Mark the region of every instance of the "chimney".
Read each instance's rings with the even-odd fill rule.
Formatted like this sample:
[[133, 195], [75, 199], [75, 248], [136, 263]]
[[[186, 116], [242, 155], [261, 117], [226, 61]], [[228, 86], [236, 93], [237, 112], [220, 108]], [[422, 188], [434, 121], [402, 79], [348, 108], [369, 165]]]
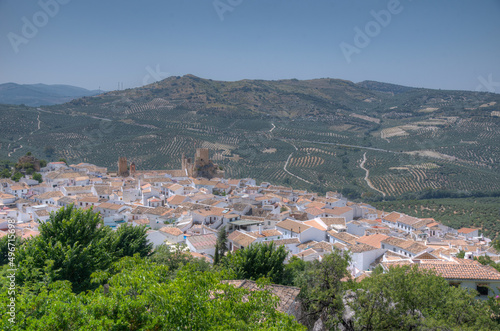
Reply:
[[259, 224], [258, 229], [259, 227], [259, 234], [262, 235], [262, 224]]

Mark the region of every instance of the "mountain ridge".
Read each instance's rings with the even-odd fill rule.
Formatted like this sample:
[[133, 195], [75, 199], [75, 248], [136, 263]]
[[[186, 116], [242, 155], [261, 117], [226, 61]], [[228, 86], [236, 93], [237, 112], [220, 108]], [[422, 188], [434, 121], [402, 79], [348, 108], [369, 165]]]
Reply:
[[99, 94], [105, 91], [95, 90], [87, 90], [87, 89], [75, 86], [62, 84], [44, 84], [40, 83], [34, 84], [19, 84], [11, 82], [0, 84], [0, 103], [5, 104], [20, 105], [22, 104], [34, 107], [44, 105], [51, 105], [64, 103], [74, 99], [86, 96], [91, 96]]

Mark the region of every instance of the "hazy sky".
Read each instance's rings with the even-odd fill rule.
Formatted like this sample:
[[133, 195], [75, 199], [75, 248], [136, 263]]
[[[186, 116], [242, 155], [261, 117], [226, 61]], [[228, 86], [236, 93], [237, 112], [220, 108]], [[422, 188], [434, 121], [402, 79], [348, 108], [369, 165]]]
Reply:
[[115, 0], [0, 0], [0, 82], [68, 84], [94, 89], [114, 90], [121, 81], [125, 88], [134, 87], [173, 75], [193, 74], [205, 78], [220, 80], [297, 78], [304, 79], [327, 77], [347, 79], [352, 81], [373, 80], [412, 86], [447, 89], [486, 90], [484, 83], [490, 81], [489, 87], [500, 93], [500, 42], [500, 0], [399, 0], [332, 0], [145, 0], [141, 1]]

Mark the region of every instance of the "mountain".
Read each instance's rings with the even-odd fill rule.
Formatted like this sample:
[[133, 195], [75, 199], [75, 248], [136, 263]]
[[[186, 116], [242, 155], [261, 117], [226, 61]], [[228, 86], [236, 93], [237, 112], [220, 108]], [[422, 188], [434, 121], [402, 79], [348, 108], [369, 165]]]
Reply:
[[72, 163], [87, 162], [115, 169], [119, 155], [135, 163], [138, 169], [179, 169], [181, 154], [193, 156], [197, 147], [209, 148], [216, 163], [223, 167], [227, 177], [237, 178], [248, 177], [321, 192], [340, 191], [353, 198], [362, 196], [364, 200], [402, 197], [413, 198], [431, 191], [448, 191], [466, 195], [480, 191], [487, 195], [500, 193], [500, 94], [415, 88], [377, 82], [354, 83], [346, 80], [326, 78], [307, 80], [292, 79], [268, 81], [261, 80], [219, 81], [187, 75], [180, 77], [172, 77], [143, 87], [109, 92], [94, 96], [88, 96], [57, 105], [36, 108], [0, 105], [0, 159], [16, 159], [28, 151], [53, 161], [63, 157]]
[[0, 103], [5, 104], [10, 104], [19, 105], [23, 104], [30, 106], [51, 105], [64, 103], [74, 99], [86, 96], [91, 96], [100, 94], [104, 92], [99, 90], [89, 90], [82, 88], [69, 85], [57, 85], [35, 84], [26, 84], [7, 83], [3, 84], [0, 84]]
[[365, 80], [367, 81], [360, 82], [356, 84], [359, 86], [370, 90], [382, 92], [386, 92], [394, 94], [403, 93], [411, 90], [415, 88], [411, 87], [387, 83], [383, 83], [375, 81]]

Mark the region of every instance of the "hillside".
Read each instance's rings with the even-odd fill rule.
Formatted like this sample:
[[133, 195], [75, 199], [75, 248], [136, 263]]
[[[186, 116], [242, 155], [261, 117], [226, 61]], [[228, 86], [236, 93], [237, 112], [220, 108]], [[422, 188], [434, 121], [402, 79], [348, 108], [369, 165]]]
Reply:
[[5, 104], [21, 105], [22, 104], [30, 106], [51, 105], [64, 103], [80, 97], [97, 95], [104, 91], [92, 90], [93, 91], [82, 88], [68, 85], [25, 84], [4, 83], [6, 84], [0, 84], [0, 103]]
[[1, 106], [0, 159], [15, 159], [29, 150], [54, 161], [63, 156], [70, 162], [89, 162], [115, 169], [118, 156], [125, 156], [136, 163], [138, 169], [179, 169], [181, 153], [192, 155], [197, 147], [211, 148], [213, 157], [225, 170], [228, 177], [253, 177], [262, 181], [271, 181], [319, 191], [340, 190], [352, 198], [362, 197], [366, 200], [378, 200], [390, 197], [418, 198], [421, 192], [438, 189], [472, 194], [476, 191], [500, 192], [500, 94], [413, 88], [375, 82], [353, 83], [345, 80], [331, 79], [265, 81], [261, 80], [245, 80], [233, 82], [214, 81], [187, 75], [182, 77], [172, 77], [140, 88], [109, 92], [98, 96], [80, 98], [64, 104], [40, 108]]

